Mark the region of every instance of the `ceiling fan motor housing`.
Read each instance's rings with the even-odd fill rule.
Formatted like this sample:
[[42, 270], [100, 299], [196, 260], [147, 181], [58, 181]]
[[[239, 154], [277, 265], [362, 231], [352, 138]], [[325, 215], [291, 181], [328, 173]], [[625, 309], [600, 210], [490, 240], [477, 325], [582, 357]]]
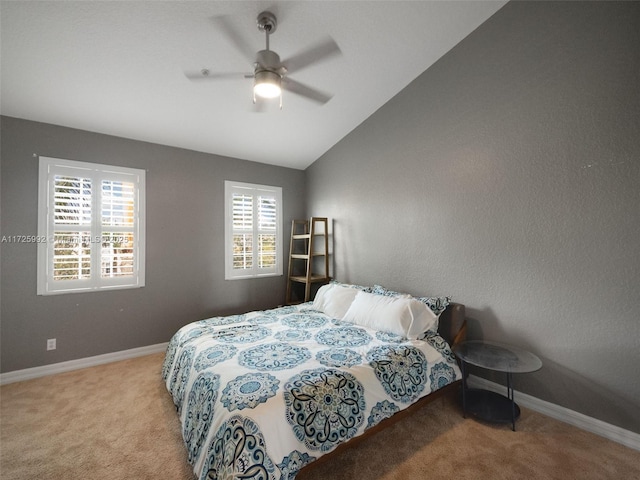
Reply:
[[281, 64], [279, 55], [269, 49], [269, 35], [273, 33], [278, 25], [275, 16], [269, 12], [262, 12], [258, 17], [257, 21], [259, 30], [266, 33], [266, 48], [257, 53], [254, 72], [254, 103], [256, 95], [263, 98], [273, 98], [281, 95], [282, 87], [281, 82], [286, 70]]
[[280, 59], [279, 55], [275, 52], [271, 50], [262, 50], [257, 53], [256, 60], [256, 69], [265, 70], [269, 70], [276, 71], [280, 66]]

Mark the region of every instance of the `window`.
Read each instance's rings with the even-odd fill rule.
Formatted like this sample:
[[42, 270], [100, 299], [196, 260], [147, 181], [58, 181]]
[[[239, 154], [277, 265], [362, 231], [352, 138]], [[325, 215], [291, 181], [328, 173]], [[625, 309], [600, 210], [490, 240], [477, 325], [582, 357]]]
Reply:
[[145, 212], [145, 170], [103, 165], [44, 157], [40, 157], [39, 172], [38, 228], [38, 267], [37, 294], [42, 295], [124, 288], [135, 288], [144, 286], [145, 254], [144, 224]]
[[276, 187], [225, 181], [225, 279], [232, 279], [282, 275], [282, 207], [282, 188]]

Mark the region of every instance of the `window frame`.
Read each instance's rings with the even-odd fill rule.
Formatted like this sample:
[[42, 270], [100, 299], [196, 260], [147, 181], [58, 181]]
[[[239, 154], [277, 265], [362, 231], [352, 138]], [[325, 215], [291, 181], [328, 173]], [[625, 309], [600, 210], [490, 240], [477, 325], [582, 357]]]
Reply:
[[[37, 295], [51, 295], [120, 289], [142, 288], [145, 284], [145, 192], [146, 170], [40, 156], [39, 161], [38, 194], [38, 235], [37, 264]], [[91, 197], [90, 223], [71, 228], [64, 226], [56, 228], [55, 219], [55, 187], [54, 180], [57, 175], [80, 176], [92, 180]], [[54, 280], [54, 236], [56, 231], [63, 232], [74, 229], [78, 234], [87, 232], [90, 238], [82, 237], [88, 243], [90, 272], [88, 278], [65, 280]], [[102, 184], [102, 180], [133, 183], [133, 226], [103, 226]], [[133, 274], [119, 277], [102, 277], [102, 239], [103, 233], [133, 234]]]
[[[225, 280], [230, 280], [283, 276], [283, 250], [282, 187], [264, 185], [225, 180], [225, 238]], [[252, 267], [248, 269], [233, 269], [234, 246], [233, 237], [238, 230], [234, 230], [233, 223], [233, 193], [241, 193], [253, 196], [253, 215], [252, 230], [254, 248], [252, 256]], [[275, 267], [268, 269], [259, 269], [257, 259], [258, 254], [257, 245], [257, 236], [259, 232], [257, 209], [259, 204], [255, 200], [261, 192], [271, 194], [275, 197], [276, 209], [275, 233], [276, 251]]]

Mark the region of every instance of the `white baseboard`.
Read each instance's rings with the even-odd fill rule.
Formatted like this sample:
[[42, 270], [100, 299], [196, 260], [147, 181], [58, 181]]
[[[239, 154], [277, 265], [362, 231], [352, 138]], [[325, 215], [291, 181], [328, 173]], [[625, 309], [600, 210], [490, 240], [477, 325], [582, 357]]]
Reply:
[[74, 360], [9, 372], [0, 374], [0, 385], [2, 385], [70, 371], [137, 357], [166, 351], [169, 342], [158, 344], [126, 350]]
[[[640, 451], [640, 434], [635, 433], [574, 411], [545, 401], [521, 392], [514, 391], [514, 396], [518, 404], [525, 407], [566, 423], [616, 442], [636, 450]], [[506, 395], [506, 387], [496, 383], [474, 375], [469, 375], [468, 380], [468, 386], [475, 388], [480, 388]]]

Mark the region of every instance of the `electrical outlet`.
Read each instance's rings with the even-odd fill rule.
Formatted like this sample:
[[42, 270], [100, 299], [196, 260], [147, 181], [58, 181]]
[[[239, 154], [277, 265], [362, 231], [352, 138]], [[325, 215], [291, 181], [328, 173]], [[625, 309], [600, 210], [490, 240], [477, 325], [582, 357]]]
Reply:
[[48, 339], [47, 342], [47, 350], [55, 350], [56, 348], [56, 339], [54, 338], [52, 339]]

